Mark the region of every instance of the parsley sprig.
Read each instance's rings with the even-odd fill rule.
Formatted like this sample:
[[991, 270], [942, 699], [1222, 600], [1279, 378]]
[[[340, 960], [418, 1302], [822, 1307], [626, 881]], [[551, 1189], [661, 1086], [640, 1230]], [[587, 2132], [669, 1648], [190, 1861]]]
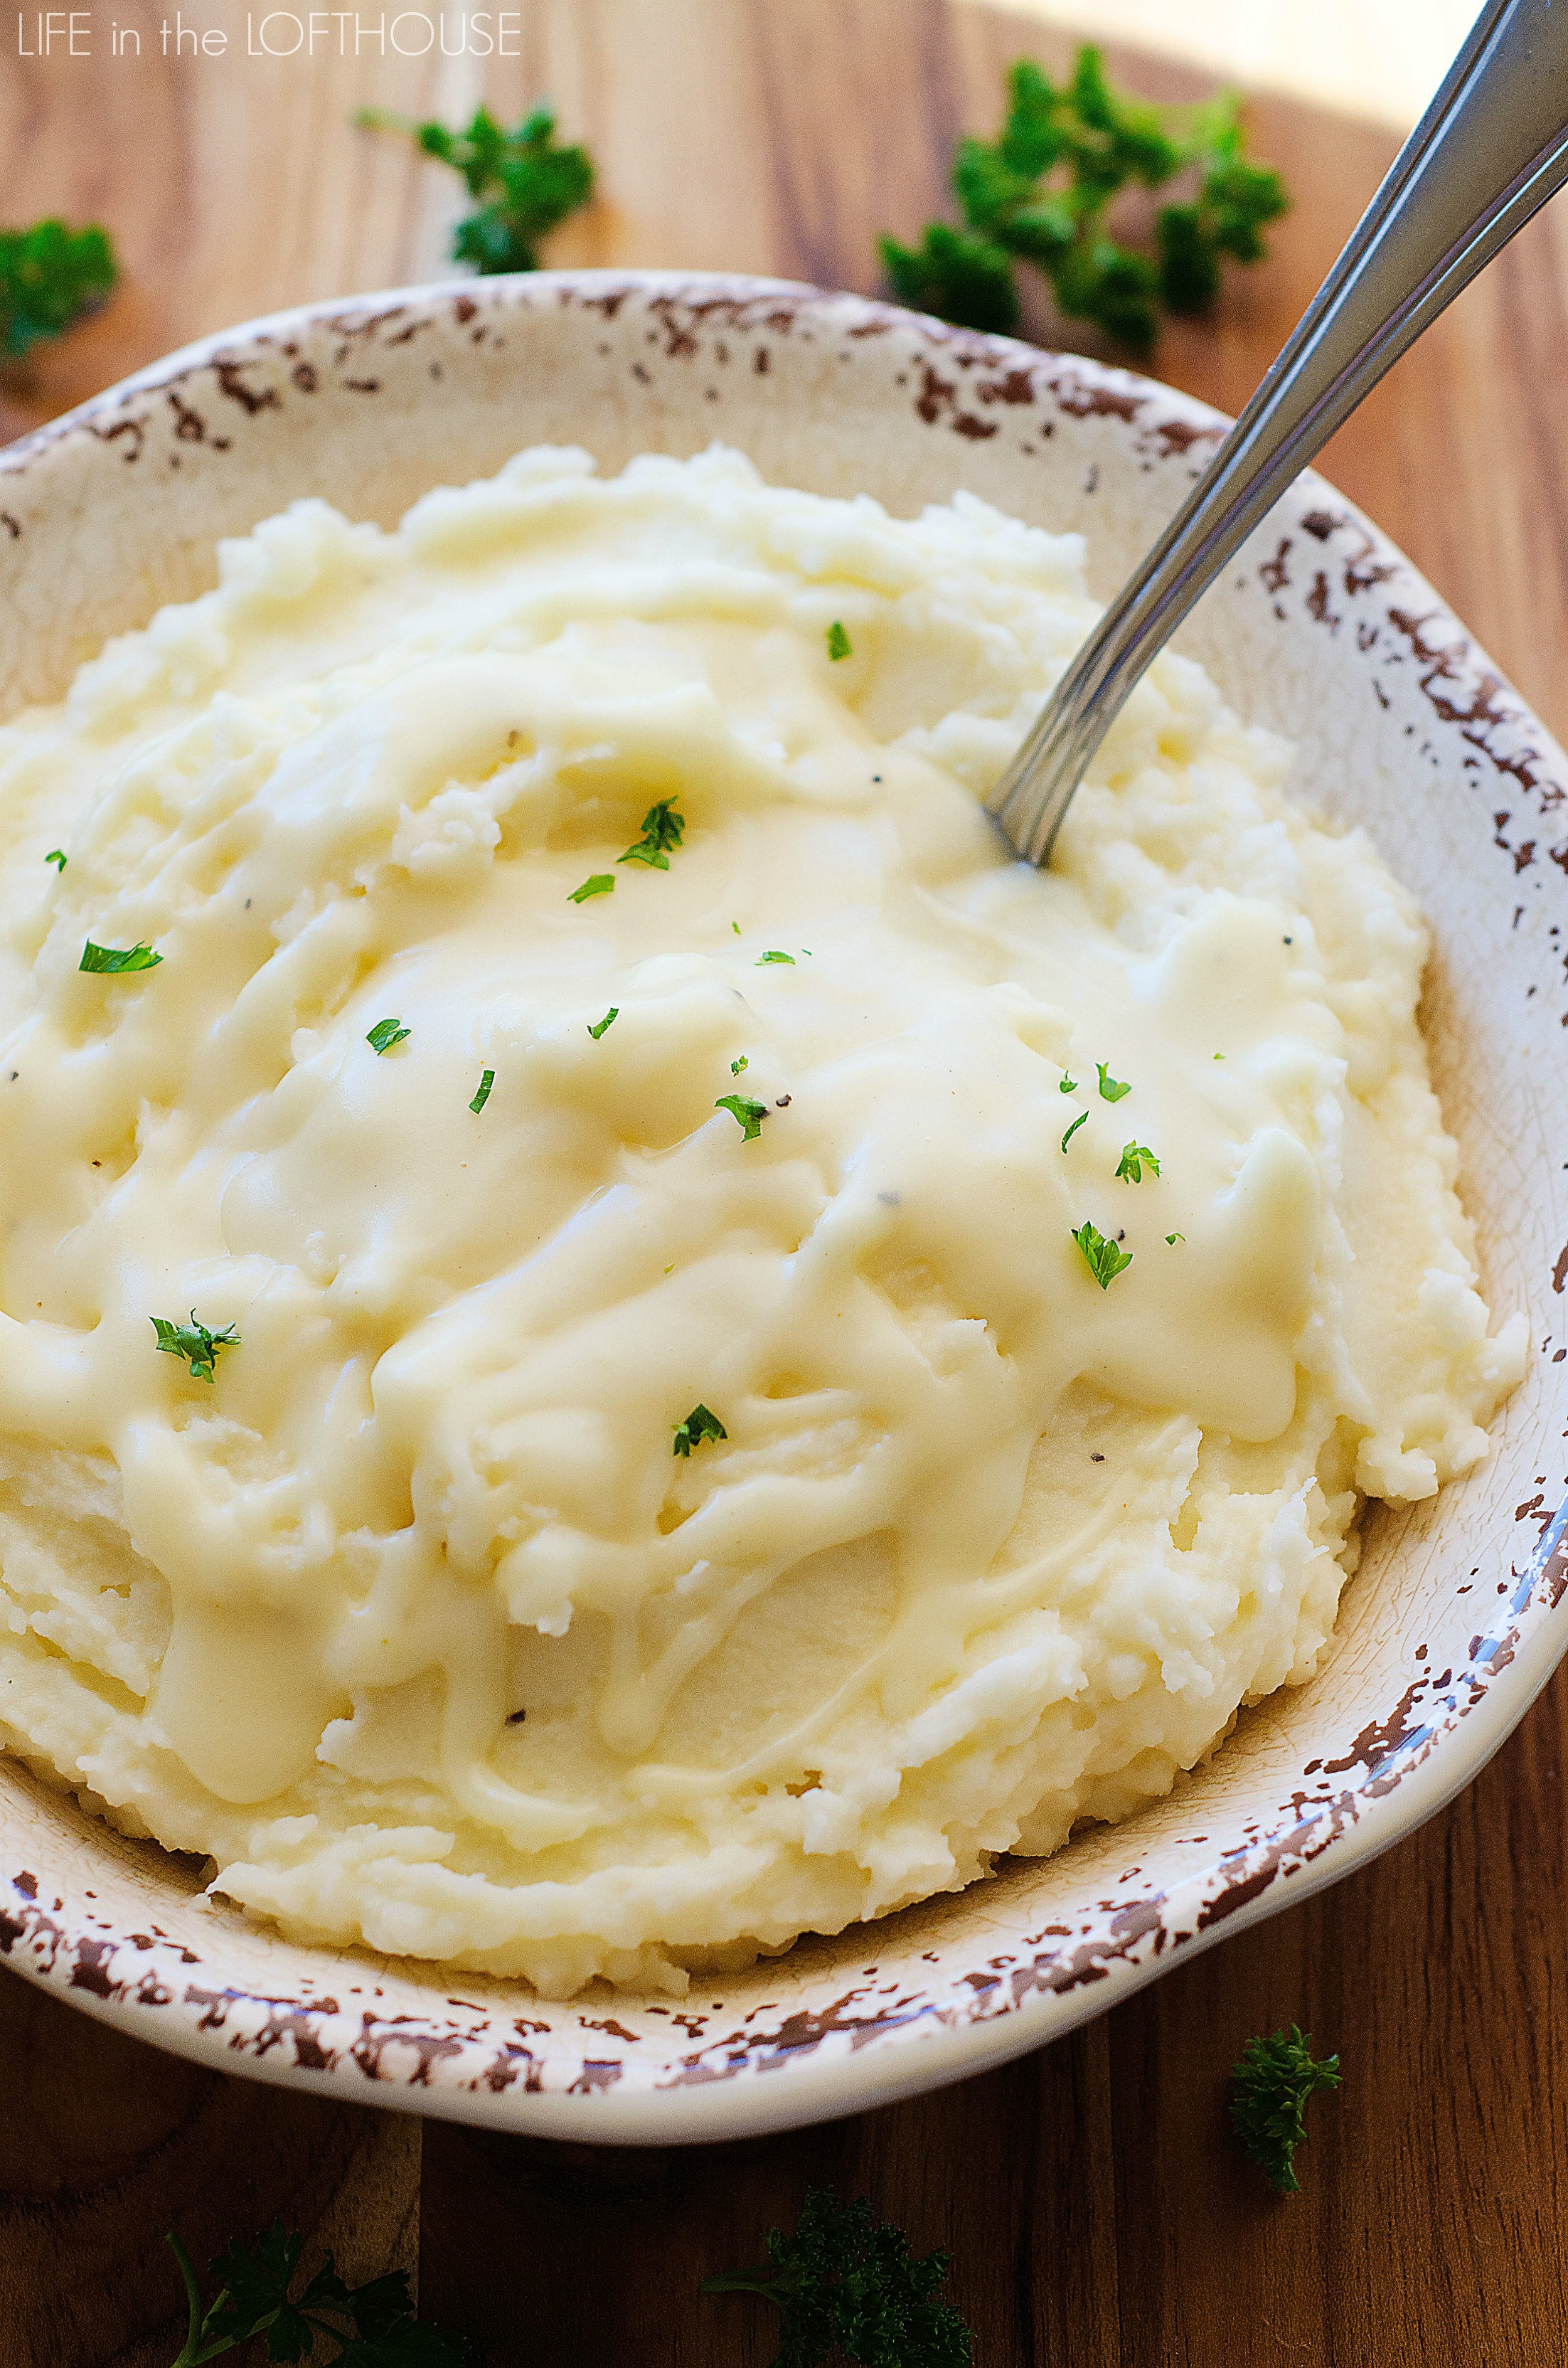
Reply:
[[296, 2362], [315, 2358], [318, 2337], [336, 2348], [320, 2356], [330, 2368], [461, 2368], [471, 2356], [467, 2339], [415, 2320], [403, 2271], [392, 2272], [351, 2290], [338, 2274], [330, 2253], [295, 2301], [290, 2298], [302, 2243], [277, 2220], [247, 2248], [235, 2238], [210, 2265], [209, 2274], [223, 2281], [214, 2300], [204, 2307], [195, 2270], [177, 2235], [167, 2236], [185, 2285], [188, 2319], [187, 2338], [171, 2368], [195, 2368], [264, 2335], [268, 2361]]
[[953, 2305], [936, 2298], [951, 2258], [942, 2250], [914, 2258], [903, 2232], [891, 2224], [875, 2225], [866, 2198], [844, 2205], [831, 2189], [808, 2193], [793, 2233], [769, 2232], [767, 2262], [756, 2268], [720, 2274], [703, 2281], [701, 2291], [710, 2294], [750, 2293], [773, 2303], [781, 2312], [780, 2346], [772, 2368], [823, 2368], [837, 2352], [861, 2368], [971, 2368], [973, 2338]]
[[36, 345], [60, 336], [106, 299], [117, 283], [119, 269], [111, 240], [102, 227], [89, 224], [74, 231], [52, 216], [18, 230], [0, 230], [0, 359], [20, 359]]
[[1338, 2054], [1321, 2060], [1312, 2056], [1311, 2038], [1293, 2024], [1288, 2032], [1282, 2030], [1251, 2040], [1232, 2072], [1231, 2122], [1248, 2157], [1262, 2168], [1274, 2188], [1281, 2193], [1301, 2192], [1293, 2163], [1295, 2148], [1305, 2139], [1304, 2107], [1317, 2089], [1335, 2089], [1341, 2082]]
[[1161, 1164], [1159, 1158], [1146, 1146], [1133, 1140], [1124, 1145], [1115, 1175], [1117, 1179], [1141, 1183], [1145, 1168], [1156, 1178], [1160, 1175]]
[[619, 863], [637, 862], [652, 868], [669, 870], [668, 853], [681, 847], [686, 825], [685, 819], [673, 800], [657, 801], [647, 812], [641, 825], [642, 837], [617, 859]]
[[[1016, 327], [1020, 311], [1015, 265], [1021, 259], [1041, 269], [1063, 314], [1086, 319], [1132, 347], [1144, 352], [1155, 342], [1159, 307], [1176, 314], [1200, 311], [1218, 292], [1223, 258], [1252, 264], [1264, 255], [1261, 228], [1287, 210], [1279, 174], [1247, 159], [1238, 92], [1227, 90], [1197, 108], [1157, 108], [1113, 90], [1097, 47], [1081, 46], [1070, 75], [1058, 85], [1032, 60], [1019, 60], [1009, 72], [1007, 113], [994, 140], [964, 139], [955, 153], [950, 183], [963, 213], [964, 228], [933, 222], [916, 249], [884, 235], [880, 251], [899, 298], [965, 326], [1005, 333]], [[1187, 194], [1158, 210], [1152, 256], [1120, 244], [1106, 233], [1106, 208], [1125, 187], [1164, 189], [1182, 176]]]
[[199, 1322], [192, 1309], [189, 1326], [176, 1324], [160, 1317], [150, 1318], [155, 1329], [157, 1352], [174, 1354], [187, 1361], [191, 1377], [213, 1383], [217, 1352], [225, 1347], [242, 1345], [233, 1322], [216, 1334]]
[[423, 154], [460, 173], [476, 209], [455, 226], [450, 251], [455, 260], [471, 264], [480, 275], [531, 271], [540, 268], [539, 242], [589, 199], [595, 185], [595, 167], [587, 148], [555, 141], [556, 114], [549, 105], [540, 105], [508, 131], [481, 105], [466, 129], [453, 130], [434, 120], [418, 122], [375, 108], [360, 108], [352, 119], [359, 128], [411, 133]]

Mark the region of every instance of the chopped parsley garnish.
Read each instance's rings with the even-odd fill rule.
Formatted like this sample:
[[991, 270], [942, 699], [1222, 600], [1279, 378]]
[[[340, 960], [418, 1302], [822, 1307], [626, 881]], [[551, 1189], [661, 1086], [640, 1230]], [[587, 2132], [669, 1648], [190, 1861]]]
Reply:
[[1062, 1151], [1065, 1153], [1073, 1136], [1081, 1126], [1085, 1123], [1089, 1113], [1085, 1110], [1070, 1124], [1063, 1133], [1061, 1145]]
[[142, 972], [159, 965], [164, 958], [143, 942], [128, 949], [112, 949], [97, 944], [89, 939], [85, 944], [79, 965], [79, 972], [109, 974]]
[[472, 2356], [467, 2339], [416, 2320], [404, 2271], [391, 2272], [352, 2290], [342, 2281], [329, 2254], [295, 2301], [289, 2298], [302, 2247], [277, 2220], [247, 2248], [235, 2239], [209, 2264], [209, 2276], [222, 2282], [217, 2295], [204, 2309], [193, 2264], [176, 2235], [166, 2237], [177, 2261], [187, 2297], [188, 2331], [172, 2368], [194, 2368], [265, 2335], [267, 2360], [279, 2362], [314, 2360], [318, 2334], [336, 2347], [329, 2358], [355, 2368], [462, 2368]]
[[163, 1318], [151, 1317], [156, 1334], [156, 1351], [178, 1356], [187, 1361], [191, 1377], [213, 1383], [217, 1351], [225, 1347], [241, 1345], [233, 1323], [216, 1334], [199, 1322], [192, 1309], [189, 1326], [178, 1325]]
[[741, 1127], [744, 1140], [749, 1142], [760, 1134], [762, 1122], [767, 1112], [766, 1104], [758, 1100], [733, 1094], [718, 1099], [714, 1108], [730, 1111]]
[[846, 659], [852, 655], [852, 644], [848, 634], [841, 620], [835, 620], [826, 632], [826, 650], [830, 661], [836, 662]]
[[1173, 1246], [1179, 1241], [1185, 1244], [1186, 1238], [1185, 1234], [1178, 1231], [1168, 1234], [1165, 1238], [1167, 1246]]
[[48, 853], [44, 860], [46, 863], [53, 864], [62, 873], [66, 865], [67, 857], [64, 851], [59, 848], [55, 848]]
[[469, 1106], [472, 1111], [477, 1114], [482, 1111], [490, 1097], [494, 1079], [494, 1070], [486, 1067], [483, 1072], [478, 1088]]
[[737, 1076], [744, 1072], [749, 1066], [749, 1057], [744, 1054], [730, 1064], [732, 1076]]
[[762, 952], [756, 966], [780, 965], [795, 966], [795, 957], [788, 952], [777, 950], [771, 950]]
[[1117, 1179], [1142, 1182], [1145, 1167], [1156, 1178], [1160, 1173], [1160, 1161], [1148, 1147], [1132, 1141], [1124, 1145], [1116, 1172]]
[[728, 1433], [722, 1422], [705, 1405], [699, 1403], [683, 1421], [674, 1428], [673, 1454], [677, 1457], [688, 1458], [694, 1448], [707, 1440], [717, 1441], [727, 1440]]
[[1121, 1251], [1116, 1242], [1102, 1235], [1089, 1220], [1070, 1235], [1076, 1244], [1090, 1272], [1102, 1290], [1108, 1289], [1110, 1282], [1131, 1263], [1132, 1254]]
[[1131, 1089], [1129, 1083], [1118, 1081], [1108, 1076], [1107, 1064], [1096, 1063], [1098, 1076], [1098, 1090], [1102, 1099], [1108, 1102], [1114, 1103], [1126, 1096]]
[[776, 2305], [782, 2314], [774, 2368], [822, 2368], [839, 2356], [864, 2368], [971, 2368], [972, 2334], [952, 2305], [935, 2297], [948, 2272], [950, 2256], [942, 2250], [915, 2258], [902, 2231], [892, 2225], [876, 2226], [867, 2199], [843, 2205], [831, 2189], [808, 2192], [794, 2232], [769, 2231], [767, 2261], [756, 2268], [720, 2274], [701, 2282], [705, 2294], [753, 2294]]
[[608, 1029], [619, 1016], [619, 1008], [612, 1006], [597, 1024], [589, 1024], [587, 1030], [591, 1037], [597, 1041], [602, 1038]]
[[49, 217], [18, 230], [0, 230], [0, 360], [20, 360], [35, 345], [58, 336], [102, 302], [113, 290], [119, 275], [111, 239], [100, 226], [87, 225], [74, 231], [58, 217]]
[[395, 1016], [381, 1019], [368, 1033], [365, 1040], [379, 1055], [382, 1055], [398, 1043], [407, 1039], [412, 1031], [403, 1027]]
[[578, 905], [589, 899], [613, 891], [616, 883], [613, 874], [592, 874], [576, 889], [571, 893], [567, 900]]
[[1292, 2163], [1295, 2148], [1304, 2138], [1304, 2111], [1314, 2091], [1337, 2088], [1341, 2080], [1338, 2054], [1319, 2061], [1312, 2056], [1311, 2038], [1293, 2025], [1288, 2034], [1284, 2030], [1251, 2040], [1232, 2072], [1231, 2121], [1247, 2156], [1262, 2168], [1274, 2188], [1281, 2193], [1301, 2192]]
[[[1218, 293], [1223, 257], [1248, 265], [1265, 254], [1261, 228], [1287, 210], [1279, 175], [1247, 159], [1238, 92], [1229, 90], [1197, 107], [1157, 108], [1116, 91], [1108, 81], [1100, 50], [1085, 44], [1077, 51], [1072, 74], [1059, 86], [1031, 60], [1018, 61], [1008, 73], [1008, 111], [995, 139], [965, 138], [957, 148], [949, 178], [965, 226], [931, 222], [918, 248], [882, 237], [880, 253], [900, 300], [973, 329], [1008, 333], [1020, 313], [1016, 265], [1031, 264], [1045, 277], [1062, 313], [1087, 319], [1140, 351], [1154, 342], [1161, 307], [1175, 314], [1199, 312]], [[1154, 213], [1153, 254], [1119, 244], [1106, 233], [1107, 208], [1123, 188], [1163, 188], [1185, 177], [1183, 197]]]
[[617, 859], [618, 862], [637, 862], [653, 868], [668, 870], [668, 853], [681, 846], [686, 825], [684, 818], [672, 800], [659, 801], [648, 810], [642, 823], [642, 837]]
[[351, 120], [360, 128], [411, 133], [425, 154], [460, 173], [477, 208], [454, 228], [449, 252], [455, 260], [472, 265], [480, 274], [527, 272], [540, 268], [538, 243], [563, 219], [587, 202], [594, 187], [595, 168], [587, 148], [555, 142], [556, 115], [549, 106], [537, 107], [508, 131], [481, 105], [465, 130], [453, 131], [437, 120], [417, 122], [377, 108], [359, 108]]
[[1078, 1081], [1064, 1074], [1059, 1082], [1059, 1092], [1065, 1094], [1076, 1091]]

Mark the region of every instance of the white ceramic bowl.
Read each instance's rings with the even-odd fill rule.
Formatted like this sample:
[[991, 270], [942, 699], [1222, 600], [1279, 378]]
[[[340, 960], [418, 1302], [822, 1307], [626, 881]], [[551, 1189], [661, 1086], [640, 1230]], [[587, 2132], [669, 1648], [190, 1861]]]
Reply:
[[[994, 1880], [698, 1987], [681, 2010], [597, 1992], [568, 2005], [441, 1967], [298, 1945], [200, 1898], [200, 1867], [118, 1837], [10, 1760], [0, 1761], [0, 1947], [10, 1965], [129, 2032], [218, 2066], [375, 2102], [574, 2138], [642, 2142], [730, 2135], [838, 2114], [958, 2078], [1051, 2039], [1215, 1939], [1348, 1872], [1409, 1831], [1471, 1778], [1519, 1719], [1568, 1643], [1562, 1490], [1568, 1215], [1562, 1128], [1568, 845], [1568, 763], [1400, 554], [1320, 480], [1303, 479], [1206, 601], [1186, 638], [1244, 715], [1280, 728], [1299, 747], [1298, 793], [1368, 827], [1433, 921], [1437, 949], [1426, 1005], [1437, 1085], [1456, 1134], [1494, 1309], [1528, 1308], [1538, 1350], [1480, 1472], [1410, 1514], [1374, 1513], [1333, 1657], [1312, 1684], [1250, 1712], [1215, 1762], [1119, 1829], [1088, 1831], [1053, 1859], [1007, 1863]], [[585, 443], [610, 471], [644, 448], [688, 453], [721, 437], [748, 451], [769, 479], [839, 495], [867, 490], [901, 513], [965, 485], [1028, 520], [1088, 532], [1096, 590], [1108, 592], [1176, 503], [1224, 423], [1197, 404], [1131, 374], [963, 333], [858, 300], [778, 283], [642, 274], [564, 274], [405, 291], [279, 315], [188, 348], [0, 455], [0, 715], [59, 689], [102, 639], [212, 581], [212, 545], [307, 491], [387, 523], [430, 484], [473, 478], [532, 440]]]

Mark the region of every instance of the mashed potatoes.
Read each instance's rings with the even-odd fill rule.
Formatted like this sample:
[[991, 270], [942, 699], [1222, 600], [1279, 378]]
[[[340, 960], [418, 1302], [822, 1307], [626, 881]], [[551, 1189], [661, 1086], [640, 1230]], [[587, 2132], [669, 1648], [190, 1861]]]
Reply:
[[575, 1987], [596, 1975], [653, 1987], [970, 1882], [1000, 1852], [1053, 1850], [1078, 1819], [1125, 1817], [1222, 1737], [1240, 1705], [1310, 1676], [1332, 1631], [1360, 1494], [1416, 1499], [1472, 1463], [1526, 1350], [1522, 1317], [1492, 1338], [1414, 1018], [1426, 941], [1413, 905], [1364, 840], [1315, 829], [1280, 797], [1285, 751], [1238, 723], [1197, 667], [1167, 655], [1124, 712], [1043, 876], [1009, 861], [977, 804], [1089, 620], [1078, 548], [960, 498], [915, 520], [765, 486], [736, 455], [640, 460], [612, 483], [561, 450], [525, 452], [493, 482], [427, 496], [390, 536], [306, 500], [222, 552], [221, 588], [108, 648], [58, 707], [1, 730], [0, 1739], [130, 1829], [216, 1861], [215, 1888], [292, 1930]]

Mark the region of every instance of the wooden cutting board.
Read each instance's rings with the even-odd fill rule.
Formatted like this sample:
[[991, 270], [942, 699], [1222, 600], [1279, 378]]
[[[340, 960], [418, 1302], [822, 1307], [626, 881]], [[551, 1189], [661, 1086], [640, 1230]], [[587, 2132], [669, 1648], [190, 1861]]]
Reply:
[[[426, 2314], [471, 2333], [485, 2368], [760, 2368], [775, 2351], [773, 2314], [741, 2299], [699, 2299], [702, 2274], [754, 2259], [813, 2183], [867, 2194], [922, 2248], [952, 2248], [951, 2294], [975, 2330], [980, 2368], [1263, 2368], [1295, 2361], [1350, 2368], [1555, 2362], [1568, 2355], [1562, 2215], [1568, 2143], [1568, 1849], [1562, 1782], [1568, 1682], [1560, 1678], [1476, 1785], [1372, 1868], [1204, 1955], [1062, 2044], [957, 2089], [812, 2132], [712, 2149], [612, 2151], [502, 2140], [222, 2078], [157, 2055], [0, 1974], [0, 2357], [8, 2368], [168, 2368], [183, 2335], [165, 2229], [177, 2226], [199, 2259], [278, 2214], [358, 2278], [400, 2264], [417, 2271]], [[100, 218], [119, 242], [127, 283], [102, 316], [0, 383], [0, 438], [20, 432], [189, 337], [289, 302], [437, 276], [457, 200], [449, 176], [347, 121], [361, 103], [457, 120], [483, 96], [508, 120], [546, 93], [600, 162], [602, 196], [551, 247], [552, 261], [747, 268], [874, 290], [876, 232], [911, 233], [941, 205], [946, 160], [960, 130], [992, 126], [1004, 63], [1027, 51], [1059, 67], [1066, 48], [1020, 17], [956, 0], [528, 0], [505, 21], [514, 57], [356, 61], [332, 17], [312, 56], [248, 56], [246, 11], [222, 0], [178, 17], [129, 0], [87, 10], [75, 57], [0, 25], [0, 219]], [[1401, 541], [1560, 734], [1568, 723], [1565, 218], [1542, 217], [1393, 374], [1330, 449], [1324, 470]], [[1283, 168], [1296, 204], [1265, 268], [1233, 279], [1215, 317], [1168, 335], [1154, 370], [1231, 411], [1245, 399], [1368, 197], [1392, 153], [1385, 136], [1277, 99], [1255, 104], [1256, 147]], [[1342, 2053], [1344, 2090], [1315, 2105], [1301, 2196], [1276, 2200], [1237, 2156], [1224, 2123], [1224, 2072], [1251, 2033], [1294, 2019]], [[1153, 97], [1191, 97], [1203, 85], [1171, 65], [1119, 56], [1113, 69]], [[1040, 313], [1036, 335], [1089, 343]]]

